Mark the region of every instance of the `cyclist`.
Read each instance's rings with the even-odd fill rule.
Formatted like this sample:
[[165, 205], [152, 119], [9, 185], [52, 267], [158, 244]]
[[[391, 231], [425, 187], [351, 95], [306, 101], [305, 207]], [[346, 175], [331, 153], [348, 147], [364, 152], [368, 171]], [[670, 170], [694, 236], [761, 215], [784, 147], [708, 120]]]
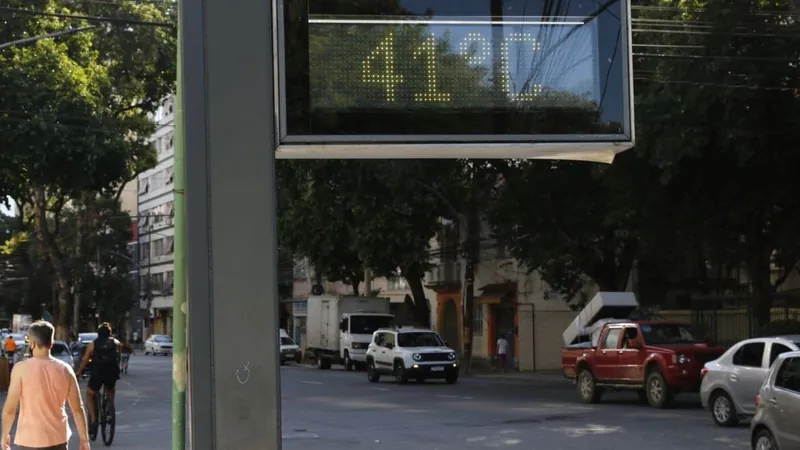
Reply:
[[112, 335], [111, 325], [106, 321], [98, 329], [98, 338], [88, 345], [79, 370], [77, 376], [81, 376], [91, 359], [91, 366], [89, 380], [87, 386], [87, 399], [90, 425], [92, 434], [96, 434], [97, 428], [96, 394], [103, 386], [109, 401], [113, 407], [116, 382], [119, 378], [120, 344]]

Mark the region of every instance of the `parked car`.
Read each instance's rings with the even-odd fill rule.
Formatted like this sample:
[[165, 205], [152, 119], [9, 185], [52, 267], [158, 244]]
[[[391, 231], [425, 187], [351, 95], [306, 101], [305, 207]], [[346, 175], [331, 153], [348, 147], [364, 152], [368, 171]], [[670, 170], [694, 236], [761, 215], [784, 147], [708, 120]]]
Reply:
[[598, 403], [606, 389], [628, 389], [636, 391], [640, 398], [656, 408], [666, 408], [674, 401], [674, 395], [684, 391], [698, 391], [701, 383], [701, 369], [706, 362], [716, 359], [725, 352], [724, 348], [716, 347], [694, 333], [690, 325], [664, 321], [631, 321], [608, 323], [602, 328], [595, 347], [565, 348], [562, 352], [562, 371], [565, 376], [576, 381], [580, 398], [587, 403]]
[[298, 364], [301, 362], [302, 357], [302, 353], [298, 345], [291, 339], [286, 331], [281, 328], [279, 332], [280, 348], [280, 364], [283, 365], [288, 361], [292, 361]]
[[751, 423], [751, 446], [753, 450], [800, 450], [800, 427], [798, 427], [798, 418], [800, 418], [800, 352], [786, 352], [778, 356], [758, 394], [755, 399], [756, 412]]
[[173, 342], [171, 336], [165, 335], [151, 335], [145, 343], [145, 355], [151, 354], [155, 355], [160, 354], [167, 356], [172, 354], [173, 348]]
[[739, 423], [741, 419], [752, 416], [757, 411], [753, 399], [758, 393], [772, 365], [781, 354], [800, 350], [800, 335], [790, 336], [757, 338], [744, 340], [734, 345], [719, 358], [706, 364], [701, 372], [703, 379], [700, 392], [701, 402], [704, 408], [709, 411], [716, 424], [722, 426], [733, 426]]

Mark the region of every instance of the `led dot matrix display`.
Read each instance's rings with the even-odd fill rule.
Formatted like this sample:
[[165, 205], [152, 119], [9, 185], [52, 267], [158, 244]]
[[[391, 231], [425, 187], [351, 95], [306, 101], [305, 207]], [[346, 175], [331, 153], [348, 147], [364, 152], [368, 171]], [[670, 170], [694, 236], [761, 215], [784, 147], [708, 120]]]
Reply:
[[353, 19], [321, 18], [310, 17], [309, 22], [311, 90], [311, 108], [369, 107], [389, 108], [468, 107], [496, 107], [499, 103], [536, 105], [543, 101], [552, 103], [559, 94], [592, 102], [598, 98], [598, 77], [596, 67], [596, 32], [591, 25], [567, 22], [517, 21], [508, 26], [485, 20], [442, 20], [369, 18]]

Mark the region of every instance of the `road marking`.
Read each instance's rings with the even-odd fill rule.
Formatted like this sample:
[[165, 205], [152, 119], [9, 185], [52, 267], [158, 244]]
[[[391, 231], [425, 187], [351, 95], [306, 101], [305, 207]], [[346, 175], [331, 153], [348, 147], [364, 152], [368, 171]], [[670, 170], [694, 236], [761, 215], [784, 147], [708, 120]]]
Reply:
[[306, 381], [302, 380], [300, 381], [301, 383], [310, 384], [319, 385], [323, 384], [322, 382], [312, 381]]
[[370, 388], [370, 389], [378, 391], [390, 391], [390, 389], [386, 388]]
[[463, 396], [445, 395], [444, 395], [435, 395], [440, 398], [451, 399], [471, 400], [475, 399], [472, 397]]
[[318, 439], [319, 435], [311, 433], [296, 433], [292, 434], [284, 434], [281, 438], [285, 440], [300, 439]]

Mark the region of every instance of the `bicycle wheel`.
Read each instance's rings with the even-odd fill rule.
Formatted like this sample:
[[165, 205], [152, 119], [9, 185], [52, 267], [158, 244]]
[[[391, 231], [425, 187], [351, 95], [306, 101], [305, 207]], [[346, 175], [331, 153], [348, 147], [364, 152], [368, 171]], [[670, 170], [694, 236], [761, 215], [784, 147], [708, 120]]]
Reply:
[[113, 441], [115, 433], [115, 408], [113, 403], [109, 401], [108, 397], [104, 395], [104, 403], [102, 432], [103, 443], [107, 446], [111, 445]]

